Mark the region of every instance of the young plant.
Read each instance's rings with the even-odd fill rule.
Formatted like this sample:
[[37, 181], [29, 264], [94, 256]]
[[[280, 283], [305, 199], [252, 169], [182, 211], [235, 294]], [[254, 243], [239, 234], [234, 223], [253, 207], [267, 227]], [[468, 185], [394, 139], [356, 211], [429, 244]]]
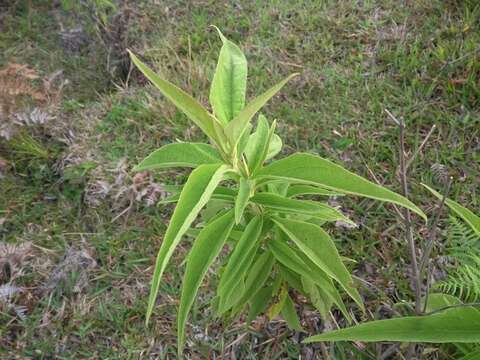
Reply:
[[[259, 115], [254, 132], [251, 123], [254, 116], [296, 73], [289, 76], [245, 105], [247, 74], [247, 61], [239, 47], [218, 32], [223, 43], [211, 86], [210, 97], [212, 112], [208, 111], [189, 95], [155, 73], [130, 52], [132, 61], [154, 85], [206, 134], [211, 143], [173, 143], [156, 150], [135, 167], [136, 171], [184, 167], [194, 168], [185, 184], [168, 201], [177, 203], [157, 257], [146, 317], [147, 325], [154, 308], [162, 275], [175, 248], [186, 233], [196, 236], [187, 259], [178, 314], [178, 352], [182, 353], [185, 335], [184, 330], [188, 313], [207, 270], [226, 243], [231, 253], [224, 261], [213, 306], [218, 316], [233, 317], [249, 308], [249, 321], [264, 311], [271, 319], [281, 313], [291, 328], [301, 329], [289, 288], [307, 296], [324, 317], [334, 305], [349, 319], [349, 315], [338, 290], [344, 291], [363, 309], [362, 301], [351, 276], [328, 233], [321, 228], [324, 223], [340, 220], [351, 223], [344, 215], [324, 202], [302, 199], [311, 195], [317, 197], [348, 194], [363, 196], [403, 206], [424, 217], [423, 212], [406, 198], [350, 172], [340, 166], [318, 156], [305, 153], [297, 153], [277, 161], [271, 161], [282, 149], [282, 141], [275, 132], [275, 120], [270, 124], [263, 115]], [[192, 224], [205, 206], [201, 229], [191, 229]]]

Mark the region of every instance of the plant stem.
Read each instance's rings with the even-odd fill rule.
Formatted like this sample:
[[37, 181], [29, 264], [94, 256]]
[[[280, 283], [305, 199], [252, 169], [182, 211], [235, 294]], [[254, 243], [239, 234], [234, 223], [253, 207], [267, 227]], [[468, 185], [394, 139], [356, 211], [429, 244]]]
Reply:
[[[417, 315], [421, 315], [421, 282], [418, 264], [417, 262], [416, 247], [414, 239], [410, 212], [405, 207], [403, 210], [406, 235], [410, 251], [411, 260], [412, 276], [414, 282], [415, 304], [415, 311]], [[406, 198], [408, 198], [408, 187], [407, 172], [405, 154], [405, 125], [403, 121], [397, 121], [399, 125], [400, 133], [400, 177], [402, 189], [402, 195]]]

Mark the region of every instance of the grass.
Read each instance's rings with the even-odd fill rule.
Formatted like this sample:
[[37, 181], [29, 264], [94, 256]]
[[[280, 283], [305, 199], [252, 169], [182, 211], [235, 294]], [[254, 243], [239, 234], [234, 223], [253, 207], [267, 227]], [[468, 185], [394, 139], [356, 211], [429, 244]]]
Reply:
[[[32, 139], [52, 151], [49, 158], [34, 156], [19, 159], [6, 142], [0, 143], [0, 154], [11, 166], [0, 182], [3, 190], [0, 199], [0, 237], [7, 243], [33, 242], [35, 256], [25, 261], [16, 285], [28, 289], [14, 301], [28, 307], [26, 319], [20, 321], [10, 313], [1, 311], [0, 354], [2, 358], [118, 359], [175, 358], [175, 317], [184, 256], [190, 239], [175, 254], [162, 285], [161, 296], [150, 329], [143, 325], [153, 261], [163, 235], [171, 206], [147, 207], [144, 202], [135, 200], [135, 177], [128, 170], [152, 150], [175, 139], [197, 140], [202, 135], [136, 73], [112, 76], [108, 64], [122, 55], [114, 47], [128, 47], [151, 63], [160, 72], [206, 104], [209, 85], [220, 43], [210, 24], [215, 24], [242, 47], [249, 61], [249, 87], [259, 93], [291, 72], [303, 73], [266, 107], [265, 113], [270, 120], [275, 118], [286, 142], [284, 152], [309, 151], [326, 156], [363, 175], [399, 191], [396, 174], [398, 131], [384, 113], [385, 107], [406, 121], [410, 154], [419, 145], [434, 123], [438, 128], [411, 168], [411, 199], [431, 211], [432, 198], [418, 185], [420, 181], [439, 186], [430, 168], [435, 163], [446, 165], [455, 178], [451, 196], [475, 211], [480, 207], [478, 194], [480, 121], [478, 109], [480, 104], [480, 7], [473, 1], [358, 2], [354, 1], [274, 1], [268, 2], [168, 1], [159, 7], [145, 1], [131, 3], [108, 13], [107, 33], [119, 43], [99, 40], [104, 36], [90, 7], [55, 6], [49, 1], [19, 1], [1, 11], [0, 67], [12, 62], [30, 65], [43, 78], [61, 68], [68, 82], [61, 101], [52, 110], [57, 120]], [[405, 264], [409, 261], [400, 225], [392, 208], [367, 200], [341, 202], [342, 206], [361, 226], [357, 230], [332, 229], [342, 253], [357, 260], [353, 273], [373, 285], [362, 290], [370, 313], [375, 314], [383, 302], [393, 307], [397, 301], [412, 299]], [[208, 312], [210, 277], [191, 316], [187, 346], [193, 359], [217, 356], [244, 358], [298, 358], [320, 353], [317, 346], [303, 346], [297, 341], [304, 336], [288, 332], [281, 320], [267, 324], [261, 319], [247, 330], [240, 321], [225, 325]], [[74, 285], [83, 268], [51, 293], [38, 292], [70, 248], [87, 251], [98, 265], [87, 273], [88, 283], [76, 292]], [[67, 30], [81, 25], [87, 40], [74, 52], [62, 45], [60, 23]], [[304, 309], [304, 320], [309, 333], [319, 332], [322, 326], [314, 312]], [[186, 174], [168, 172], [149, 179], [149, 184], [175, 183]], [[52, 128], [59, 127], [75, 134], [67, 141]], [[337, 353], [353, 350], [347, 343], [334, 346]], [[448, 358], [448, 354], [437, 349], [435, 357]], [[102, 184], [112, 187], [108, 193], [102, 193]], [[119, 36], [110, 35], [118, 28], [124, 29]]]

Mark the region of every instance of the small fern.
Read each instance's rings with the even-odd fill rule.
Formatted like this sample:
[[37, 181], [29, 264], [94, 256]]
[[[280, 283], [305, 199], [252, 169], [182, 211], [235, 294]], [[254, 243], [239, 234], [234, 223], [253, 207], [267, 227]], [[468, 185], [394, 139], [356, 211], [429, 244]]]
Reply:
[[441, 291], [458, 297], [467, 302], [475, 302], [480, 299], [480, 238], [471, 228], [456, 217], [451, 216], [447, 240], [447, 252], [453, 261], [453, 266], [446, 279], [436, 284], [436, 288], [440, 289]]

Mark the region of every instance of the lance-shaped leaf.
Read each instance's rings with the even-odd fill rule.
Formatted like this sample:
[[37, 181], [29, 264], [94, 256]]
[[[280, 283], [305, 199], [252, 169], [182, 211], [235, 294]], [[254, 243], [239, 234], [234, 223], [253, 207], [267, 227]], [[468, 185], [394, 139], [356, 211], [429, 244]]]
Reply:
[[426, 215], [415, 205], [407, 199], [402, 196], [383, 187], [375, 184], [335, 164], [330, 161], [314, 155], [303, 153], [298, 153], [277, 161], [261, 169], [257, 174], [257, 178], [265, 178], [282, 179], [293, 182], [310, 184], [345, 193], [363, 196], [383, 201], [391, 202], [405, 207], [413, 211], [418, 214], [426, 220]]
[[237, 196], [235, 200], [235, 220], [236, 224], [239, 224], [243, 215], [243, 213], [249, 201], [250, 196], [252, 188], [254, 184], [250, 179], [240, 178], [239, 188]]
[[472, 343], [480, 341], [480, 313], [477, 309], [470, 307], [461, 307], [459, 308], [452, 308], [435, 314], [423, 316], [414, 316], [384, 320], [372, 321], [348, 328], [333, 331], [307, 338], [304, 342], [309, 343], [323, 341], [365, 341], [367, 342], [376, 341], [423, 342], [434, 343], [452, 343], [450, 342]]
[[333, 241], [330, 237], [323, 229], [316, 225], [300, 221], [292, 220], [277, 217], [271, 218], [277, 225], [297, 246], [311, 261], [329, 276], [337, 281], [356, 303], [363, 309], [363, 303], [359, 294], [354, 286], [353, 281], [349, 272], [343, 263]]
[[237, 45], [225, 38], [218, 28], [216, 28], [223, 43], [219, 56], [217, 65], [210, 91], [210, 100], [214, 113], [219, 120], [226, 124], [232, 120], [243, 108], [245, 104], [245, 98], [247, 78], [247, 61], [243, 53]]
[[296, 312], [295, 305], [292, 299], [287, 295], [286, 299], [285, 300], [284, 306], [281, 312], [281, 313], [283, 317], [287, 323], [289, 328], [298, 331], [303, 331], [300, 321]]
[[163, 168], [182, 167], [189, 167], [194, 168], [203, 164], [219, 164], [223, 162], [221, 156], [217, 150], [210, 145], [202, 143], [176, 143], [166, 145], [156, 150], [146, 157], [141, 163], [134, 167], [133, 171], [143, 171]]
[[266, 310], [268, 305], [272, 299], [272, 295], [273, 287], [268, 285], [267, 287], [260, 289], [256, 294], [250, 301], [250, 308], [249, 313], [247, 319], [247, 324], [251, 323], [258, 315]]
[[265, 193], [258, 193], [251, 198], [252, 202], [266, 207], [279, 212], [305, 215], [309, 215], [327, 221], [333, 221], [340, 220], [353, 224], [353, 222], [337, 210], [325, 204], [312, 201], [287, 198], [276, 194], [263, 192]]
[[162, 274], [175, 248], [198, 214], [203, 207], [209, 200], [216, 187], [222, 179], [229, 167], [225, 165], [208, 164], [206, 165], [201, 165], [192, 172], [183, 188], [177, 205], [172, 216], [158, 254], [153, 275], [146, 317], [147, 325], [153, 311], [160, 284]]
[[344, 304], [338, 292], [332, 283], [331, 279], [327, 277], [325, 273], [311, 262], [304, 259], [291, 247], [281, 239], [281, 236], [277, 236], [269, 241], [269, 247], [277, 261], [301, 276], [308, 279], [321, 288], [325, 294], [342, 312], [348, 321], [352, 321], [350, 315], [346, 309]]
[[301, 195], [309, 195], [332, 196], [340, 196], [344, 195], [344, 194], [315, 186], [307, 185], [299, 184], [301, 185], [293, 185], [289, 187], [287, 193], [287, 197], [295, 197]]
[[[445, 201], [446, 205], [453, 211], [468, 224], [469, 224], [472, 229], [476, 234], [480, 236], [480, 217], [476, 215], [470, 210], [462, 206], [456, 202], [452, 200], [447, 198]], [[443, 197], [442, 195], [430, 187], [424, 184], [421, 184], [426, 188], [434, 195], [441, 200]]]
[[241, 298], [237, 299], [234, 305], [236, 308], [234, 312], [241, 310], [245, 304], [253, 298], [256, 294], [263, 286], [266, 281], [270, 275], [275, 259], [270, 251], [266, 251], [259, 255], [249, 270], [245, 282], [245, 289], [244, 293]]
[[171, 83], [163, 79], [137, 58], [134, 54], [129, 51], [132, 61], [137, 67], [162, 93], [162, 94], [180, 109], [191, 120], [212, 140], [220, 146], [224, 148], [225, 142], [223, 135], [215, 125], [218, 120], [214, 117], [199, 103], [184, 91]]
[[263, 220], [261, 216], [257, 216], [252, 218], [246, 227], [240, 239], [236, 245], [229, 259], [221, 278], [218, 288], [218, 294], [220, 298], [219, 309], [219, 313], [225, 312], [228, 308], [227, 303], [234, 291], [236, 290], [239, 283], [244, 281], [245, 276], [253, 260], [259, 244], [259, 238], [261, 234], [263, 224]]
[[268, 123], [265, 117], [261, 113], [258, 118], [258, 123], [256, 129], [254, 133], [250, 135], [249, 139], [244, 151], [248, 164], [249, 168], [251, 172], [259, 166], [263, 160], [263, 156], [267, 147], [268, 147], [269, 129]]
[[282, 149], [283, 143], [281, 139], [278, 135], [273, 133], [271, 137], [265, 158], [265, 161], [270, 159], [276, 156]]
[[213, 261], [218, 255], [224, 244], [234, 224], [234, 212], [231, 210], [208, 224], [200, 233], [197, 239], [194, 241], [193, 246], [188, 256], [183, 282], [180, 305], [178, 315], [178, 355], [182, 354], [185, 334], [185, 324], [190, 310], [202, 281], [209, 267]]
[[288, 77], [275, 85], [268, 90], [264, 93], [256, 98], [245, 107], [227, 126], [225, 130], [226, 135], [232, 145], [232, 146], [236, 146], [239, 140], [252, 118], [267, 102], [271, 98], [292, 78], [299, 74], [293, 74]]

